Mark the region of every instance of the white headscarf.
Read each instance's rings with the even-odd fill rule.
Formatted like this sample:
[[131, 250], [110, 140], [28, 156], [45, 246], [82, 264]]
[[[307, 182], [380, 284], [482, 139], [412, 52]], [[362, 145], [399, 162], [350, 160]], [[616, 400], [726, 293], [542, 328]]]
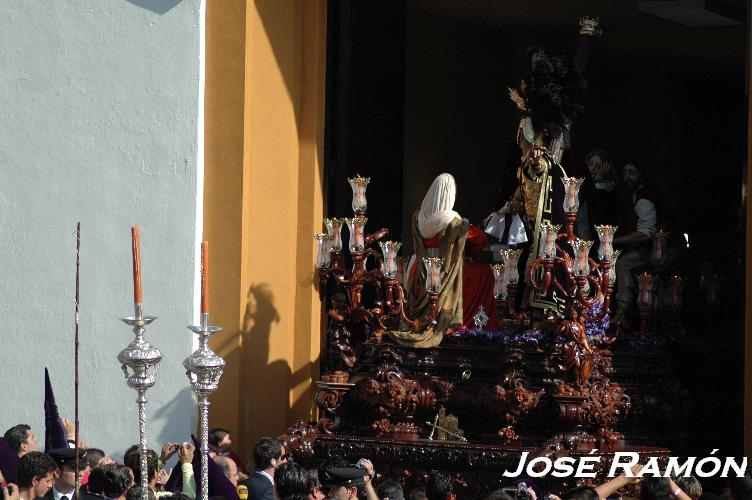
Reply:
[[433, 182], [422, 202], [420, 210], [417, 217], [418, 229], [423, 238], [430, 238], [434, 236], [445, 229], [453, 219], [462, 217], [453, 209], [456, 196], [456, 185], [453, 175], [446, 173], [442, 173]]

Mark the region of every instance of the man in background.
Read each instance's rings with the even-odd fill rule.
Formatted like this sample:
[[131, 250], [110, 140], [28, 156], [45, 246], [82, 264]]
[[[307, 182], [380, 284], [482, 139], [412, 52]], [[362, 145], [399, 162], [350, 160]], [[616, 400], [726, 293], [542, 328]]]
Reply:
[[254, 448], [253, 454], [256, 470], [248, 479], [240, 483], [248, 488], [248, 498], [255, 500], [275, 500], [274, 485], [274, 473], [277, 467], [288, 461], [281, 441], [271, 437], [263, 437], [256, 444]]

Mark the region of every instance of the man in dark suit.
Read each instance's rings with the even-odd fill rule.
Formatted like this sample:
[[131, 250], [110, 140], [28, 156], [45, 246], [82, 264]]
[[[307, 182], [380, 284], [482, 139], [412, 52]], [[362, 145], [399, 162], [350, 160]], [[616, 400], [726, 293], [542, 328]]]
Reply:
[[[48, 451], [49, 455], [56, 461], [57, 469], [54, 474], [54, 481], [53, 486], [43, 498], [46, 500], [75, 500], [76, 468], [76, 450], [72, 448], [61, 448]], [[78, 455], [79, 469], [79, 483], [89, 468], [86, 459], [85, 450], [80, 450]]]
[[277, 439], [269, 437], [263, 437], [256, 444], [254, 448], [253, 454], [256, 470], [253, 475], [239, 484], [244, 485], [248, 488], [248, 500], [275, 500], [274, 487], [274, 473], [276, 468], [287, 461], [283, 444]]

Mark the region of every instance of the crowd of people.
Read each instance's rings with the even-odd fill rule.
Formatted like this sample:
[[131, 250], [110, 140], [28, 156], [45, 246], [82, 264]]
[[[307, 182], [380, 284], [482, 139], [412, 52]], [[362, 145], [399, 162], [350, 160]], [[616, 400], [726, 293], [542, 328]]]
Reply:
[[[261, 438], [253, 448], [254, 471], [249, 473], [245, 465], [231, 449], [230, 433], [223, 429], [212, 429], [210, 435], [209, 497], [215, 500], [321, 500], [443, 500], [456, 498], [459, 491], [454, 475], [432, 470], [425, 484], [406, 491], [397, 479], [386, 474], [377, 474], [373, 462], [364, 458], [353, 464], [343, 461], [327, 461], [317, 470], [307, 468], [292, 460], [282, 440], [270, 437]], [[114, 460], [99, 449], [80, 446], [77, 454], [75, 446], [42, 452], [37, 450], [37, 440], [30, 426], [21, 424], [8, 429], [0, 441], [0, 481], [4, 500], [116, 500], [138, 500], [143, 497], [141, 487], [141, 453], [135, 444], [125, 452], [122, 464]], [[730, 477], [726, 490], [716, 493], [704, 492], [699, 480], [692, 476], [674, 478], [638, 476], [642, 465], [632, 467], [631, 477], [621, 475], [596, 487], [580, 486], [562, 492], [543, 492], [528, 479], [518, 479], [511, 487], [485, 492], [478, 500], [594, 500], [622, 497], [619, 492], [638, 491], [639, 500], [752, 500], [752, 477]], [[164, 443], [159, 455], [154, 449], [147, 452], [148, 499], [195, 500], [200, 479], [199, 455], [193, 443]], [[170, 473], [166, 465], [175, 455], [178, 461]], [[77, 483], [81, 486], [78, 496], [75, 490]]]

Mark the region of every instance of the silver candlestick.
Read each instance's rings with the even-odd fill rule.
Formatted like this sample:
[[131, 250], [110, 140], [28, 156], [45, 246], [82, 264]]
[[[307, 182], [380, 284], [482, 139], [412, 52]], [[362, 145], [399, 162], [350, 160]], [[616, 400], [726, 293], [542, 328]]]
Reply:
[[216, 390], [225, 365], [224, 359], [211, 350], [209, 346], [209, 340], [212, 335], [222, 330], [221, 326], [209, 326], [209, 313], [201, 313], [201, 325], [187, 327], [199, 336], [199, 348], [186, 358], [183, 363], [192, 389], [198, 399], [200, 418], [201, 484], [201, 500], [208, 500], [208, 410], [210, 404], [208, 398]]
[[125, 376], [127, 385], [137, 391], [138, 396], [137, 400], [139, 412], [139, 436], [141, 479], [142, 499], [148, 500], [148, 476], [146, 422], [146, 406], [147, 400], [145, 396], [146, 390], [155, 384], [158, 365], [162, 358], [161, 352], [144, 339], [145, 326], [158, 318], [143, 315], [142, 304], [136, 302], [134, 316], [120, 319], [125, 323], [132, 327], [136, 338], [124, 349], [117, 356]]

